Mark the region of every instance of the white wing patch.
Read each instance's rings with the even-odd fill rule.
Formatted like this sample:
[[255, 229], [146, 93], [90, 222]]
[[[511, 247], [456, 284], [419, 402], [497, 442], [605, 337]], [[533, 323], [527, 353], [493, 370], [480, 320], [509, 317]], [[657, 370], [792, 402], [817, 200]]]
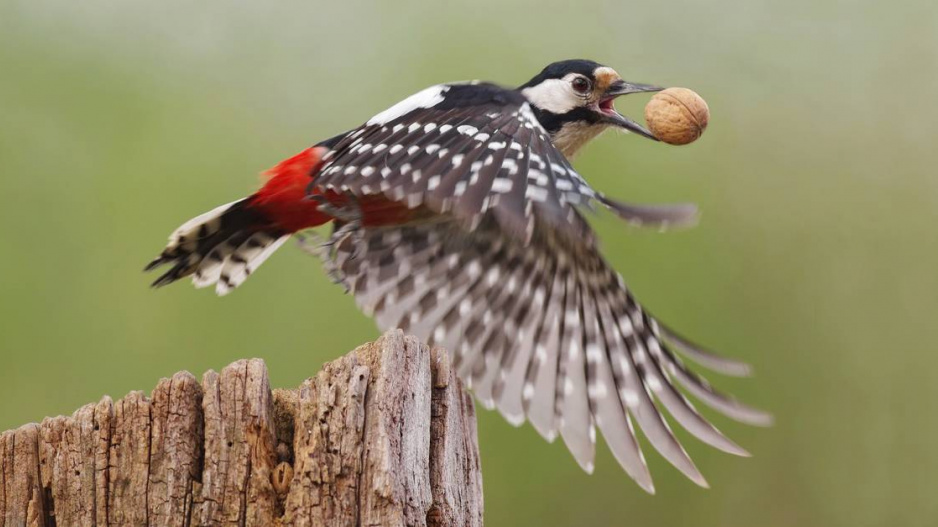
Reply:
[[389, 108], [371, 118], [366, 124], [370, 126], [373, 125], [383, 125], [411, 112], [419, 108], [429, 108], [438, 104], [444, 100], [444, 95], [449, 89], [449, 85], [442, 84], [429, 87], [415, 94], [410, 96]]

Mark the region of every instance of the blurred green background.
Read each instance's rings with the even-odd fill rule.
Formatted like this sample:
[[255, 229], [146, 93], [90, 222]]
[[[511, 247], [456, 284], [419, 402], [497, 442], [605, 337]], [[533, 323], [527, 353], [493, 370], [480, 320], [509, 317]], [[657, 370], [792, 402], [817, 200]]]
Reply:
[[[721, 454], [681, 434], [712, 489], [698, 489], [646, 447], [659, 495], [644, 495], [601, 446], [595, 475], [583, 474], [561, 444], [545, 444], [529, 426], [513, 429], [496, 413], [479, 410], [488, 525], [912, 526], [938, 523], [938, 411], [938, 349], [938, 253], [934, 225], [938, 217], [938, 180], [934, 173], [938, 134], [938, 3], [800, 0], [531, 3], [279, 2], [271, 6], [245, 2], [2, 0], [0, 12], [0, 430], [72, 410], [99, 397], [152, 388], [159, 378], [185, 368], [198, 374], [247, 356], [266, 359], [275, 386], [294, 387], [326, 362], [379, 334], [311, 257], [288, 245], [242, 288], [224, 300], [185, 284], [153, 292], [140, 268], [162, 248], [168, 233], [187, 218], [253, 191], [261, 170], [319, 140], [356, 125], [412, 92], [441, 81], [480, 78], [517, 86], [553, 60], [584, 56], [611, 65], [631, 81], [692, 87], [710, 102], [712, 125], [698, 144], [679, 148], [609, 133], [588, 148], [575, 164], [599, 190], [638, 202], [695, 201], [704, 212], [699, 228], [663, 234], [627, 228], [606, 214], [595, 218], [607, 255], [650, 309], [687, 336], [756, 365], [755, 379], [713, 379], [719, 386], [777, 414], [774, 429], [753, 429], [716, 417], [717, 425], [756, 455], [748, 461]], [[640, 118], [647, 96], [620, 100], [619, 110]]]

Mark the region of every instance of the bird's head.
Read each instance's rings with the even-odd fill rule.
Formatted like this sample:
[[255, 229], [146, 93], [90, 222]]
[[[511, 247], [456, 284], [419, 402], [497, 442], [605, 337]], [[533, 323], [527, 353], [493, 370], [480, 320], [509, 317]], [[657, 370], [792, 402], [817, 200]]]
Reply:
[[631, 119], [618, 113], [614, 107], [614, 100], [619, 96], [631, 93], [661, 91], [661, 87], [627, 82], [612, 68], [587, 60], [567, 60], [550, 64], [537, 75], [518, 89], [531, 104], [537, 118], [550, 135], [555, 146], [568, 157], [572, 157], [582, 146], [608, 128], [613, 127], [636, 133], [650, 139], [656, 140], [650, 131]]

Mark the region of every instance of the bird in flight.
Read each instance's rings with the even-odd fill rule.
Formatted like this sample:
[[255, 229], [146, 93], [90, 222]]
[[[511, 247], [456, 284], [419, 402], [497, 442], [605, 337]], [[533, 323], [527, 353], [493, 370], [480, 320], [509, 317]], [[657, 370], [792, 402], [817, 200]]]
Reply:
[[719, 356], [680, 337], [647, 313], [603, 257], [584, 213], [603, 207], [629, 222], [659, 227], [692, 223], [697, 212], [693, 205], [637, 205], [614, 200], [592, 188], [568, 161], [588, 142], [607, 129], [620, 129], [654, 140], [651, 132], [613, 108], [617, 96], [662, 89], [624, 81], [613, 69], [585, 59], [552, 63], [516, 90], [482, 82], [448, 83], [429, 87], [380, 112], [361, 126], [312, 146], [268, 171], [266, 183], [253, 195], [219, 207], [186, 222], [171, 234], [168, 246], [145, 268], [169, 267], [153, 284], [159, 287], [191, 275], [195, 287], [212, 287], [222, 296], [242, 284], [285, 240], [305, 229], [333, 223], [332, 235], [319, 247], [329, 274], [355, 296], [356, 303], [384, 329], [397, 328], [450, 352], [455, 369], [485, 407], [496, 408], [514, 425], [527, 421], [550, 442], [560, 435], [583, 470], [592, 472], [597, 427], [623, 469], [648, 493], [655, 489], [635, 432], [635, 422], [656, 450], [686, 476], [703, 487], [708, 484], [669, 427], [665, 412], [700, 441], [733, 455], [749, 455], [698, 412], [685, 393], [734, 420], [755, 425], [768, 425], [772, 417], [717, 391], [682, 361], [682, 357], [723, 375], [746, 376], [748, 365]]

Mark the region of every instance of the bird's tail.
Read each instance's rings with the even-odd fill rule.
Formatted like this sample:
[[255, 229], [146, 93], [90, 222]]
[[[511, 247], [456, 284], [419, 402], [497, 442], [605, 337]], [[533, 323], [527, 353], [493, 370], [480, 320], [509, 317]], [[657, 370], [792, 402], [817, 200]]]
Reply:
[[266, 182], [257, 192], [246, 198], [221, 206], [187, 221], [171, 234], [168, 245], [144, 270], [149, 271], [166, 264], [172, 266], [153, 282], [154, 287], [167, 285], [191, 274], [196, 287], [201, 288], [214, 285], [217, 294], [224, 295], [237, 287], [295, 232], [331, 221], [331, 217], [319, 210], [319, 202], [308, 198], [307, 187], [321, 165], [326, 148], [317, 146], [306, 149], [265, 172]]
[[252, 197], [223, 205], [187, 221], [172, 233], [164, 250], [144, 268], [150, 271], [166, 264], [172, 266], [155, 280], [152, 285], [158, 287], [172, 283], [192, 274], [192, 281], [196, 288], [215, 286], [217, 294], [224, 295], [238, 286], [290, 237], [290, 232], [276, 226], [257, 208], [252, 206]]

